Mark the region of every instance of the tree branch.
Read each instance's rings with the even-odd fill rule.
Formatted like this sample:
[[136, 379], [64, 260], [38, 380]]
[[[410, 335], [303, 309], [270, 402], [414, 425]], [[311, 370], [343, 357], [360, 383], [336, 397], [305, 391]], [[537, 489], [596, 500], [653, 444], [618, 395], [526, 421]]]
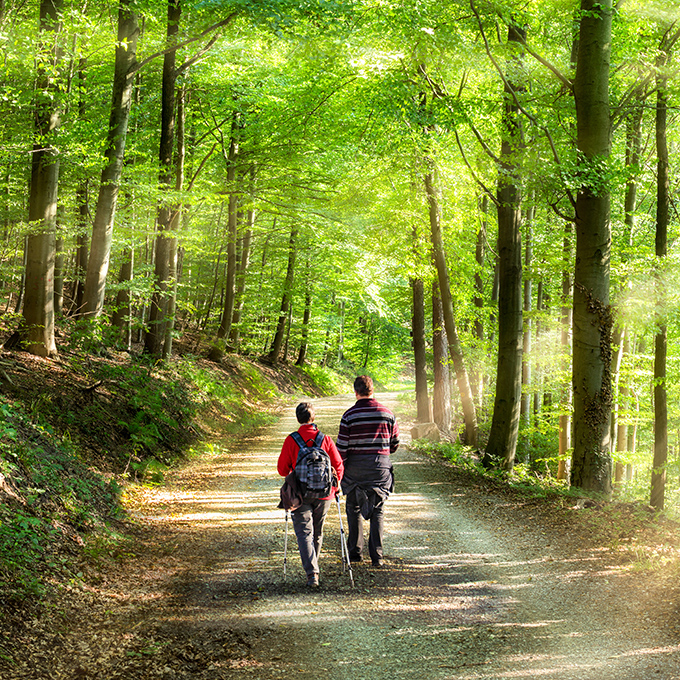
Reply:
[[454, 132], [458, 146], [465, 164], [468, 168], [474, 180], [489, 197], [498, 208], [499, 204], [498, 200], [494, 194], [477, 176], [468, 160], [461, 143], [458, 131], [454, 129]]
[[[212, 25], [196, 36], [178, 44], [157, 52], [151, 55], [142, 61], [137, 63], [130, 71], [127, 76], [128, 79], [132, 78], [136, 73], [149, 63], [154, 60], [167, 54], [180, 49], [188, 45], [201, 39], [208, 34], [229, 24], [238, 16], [238, 12], [232, 12], [228, 17]], [[218, 36], [215, 36], [209, 44], [211, 48]], [[198, 53], [200, 54], [204, 53], [205, 49]], [[184, 64], [178, 68], [184, 69]]]
[[[549, 204], [549, 205], [558, 216], [565, 221], [575, 223], [576, 219], [575, 216], [568, 216], [561, 212], [557, 206], [557, 202], [553, 202]], [[571, 192], [567, 192], [571, 201], [575, 206]]]
[[521, 43], [528, 53], [533, 57], [541, 64], [554, 74], [563, 85], [571, 91], [573, 88], [573, 81], [566, 77], [560, 70], [529, 47], [525, 39], [521, 41]]
[[[487, 55], [499, 74], [504, 85], [512, 95], [515, 104], [520, 112], [546, 136], [555, 162], [559, 166], [561, 166], [561, 162], [551, 134], [547, 127], [538, 123], [537, 119], [526, 110], [520, 102], [516, 91], [508, 81], [499, 65], [496, 61], [491, 52], [489, 43], [485, 33], [481, 19], [475, 5], [474, 0], [470, 0], [470, 6], [476, 18], [485, 47]], [[567, 193], [574, 207], [576, 202], [571, 192], [567, 189]]]

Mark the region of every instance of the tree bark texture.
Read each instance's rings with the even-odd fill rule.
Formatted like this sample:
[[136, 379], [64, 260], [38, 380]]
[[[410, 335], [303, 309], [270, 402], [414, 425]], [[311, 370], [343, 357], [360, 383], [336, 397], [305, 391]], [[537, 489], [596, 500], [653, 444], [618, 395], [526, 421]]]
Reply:
[[611, 467], [609, 425], [612, 400], [611, 385], [611, 335], [612, 321], [609, 300], [611, 236], [610, 211], [610, 195], [604, 168], [610, 152], [610, 129], [609, 84], [612, 6], [611, 0], [582, 0], [577, 63], [574, 85], [577, 123], [577, 144], [584, 170], [583, 181], [576, 199], [576, 255], [574, 281], [573, 328], [573, 346], [574, 434], [571, 479], [572, 486], [609, 495], [611, 491]]
[[[522, 128], [515, 94], [521, 87], [509, 77], [506, 81], [504, 96], [503, 132], [497, 196], [499, 275], [498, 333], [498, 350], [496, 390], [492, 423], [486, 450], [488, 454], [499, 461], [504, 469], [510, 470], [514, 463], [518, 436], [521, 406], [522, 360], [523, 338], [522, 291], [521, 194], [519, 172], [519, 160], [524, 144]], [[525, 37], [525, 31], [510, 23], [507, 43], [522, 43]]]

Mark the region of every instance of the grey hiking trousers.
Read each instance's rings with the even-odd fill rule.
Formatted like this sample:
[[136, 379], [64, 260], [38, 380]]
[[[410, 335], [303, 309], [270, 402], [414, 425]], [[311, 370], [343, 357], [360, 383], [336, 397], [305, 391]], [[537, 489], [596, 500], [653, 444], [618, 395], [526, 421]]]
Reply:
[[302, 505], [291, 513], [293, 525], [297, 540], [302, 564], [307, 577], [319, 574], [318, 557], [321, 550], [323, 539], [323, 524], [332, 501], [328, 500], [314, 500], [307, 504]]

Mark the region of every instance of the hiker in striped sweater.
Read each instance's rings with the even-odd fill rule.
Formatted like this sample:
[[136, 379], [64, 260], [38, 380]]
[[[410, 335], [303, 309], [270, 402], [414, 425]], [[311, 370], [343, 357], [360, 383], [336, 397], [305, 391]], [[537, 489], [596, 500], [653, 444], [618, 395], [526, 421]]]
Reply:
[[344, 463], [345, 469], [341, 485], [346, 498], [346, 507], [348, 526], [348, 546], [350, 561], [361, 562], [364, 543], [363, 519], [370, 521], [368, 549], [374, 568], [383, 566], [383, 537], [384, 503], [394, 488], [394, 478], [390, 455], [397, 450], [399, 443], [399, 429], [395, 415], [373, 398], [373, 382], [369, 376], [363, 375], [355, 379], [354, 386], [357, 402], [342, 415], [336, 445]]

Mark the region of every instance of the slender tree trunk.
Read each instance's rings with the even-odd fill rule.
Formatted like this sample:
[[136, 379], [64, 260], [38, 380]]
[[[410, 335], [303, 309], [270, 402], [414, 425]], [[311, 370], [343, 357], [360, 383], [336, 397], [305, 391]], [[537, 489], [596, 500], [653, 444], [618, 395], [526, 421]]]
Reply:
[[590, 169], [583, 174], [586, 180], [579, 190], [576, 205], [576, 260], [574, 282], [574, 348], [573, 352], [574, 434], [571, 480], [573, 486], [610, 495], [611, 489], [611, 459], [609, 451], [609, 424], [612, 399], [611, 388], [611, 312], [609, 302], [609, 287], [611, 240], [610, 197], [606, 181], [588, 180], [597, 175], [597, 167], [607, 159], [610, 153], [609, 71], [610, 61], [612, 0], [582, 0], [577, 65], [574, 84], [577, 124], [577, 144], [584, 165]]
[[[635, 226], [636, 199], [637, 193], [637, 169], [640, 160], [642, 131], [641, 127], [644, 108], [641, 95], [627, 120], [626, 141], [626, 167], [629, 173], [629, 178], [626, 184], [624, 203], [624, 220], [628, 230], [629, 244], [632, 244]], [[617, 382], [618, 386], [618, 406], [612, 412], [612, 431], [616, 428], [614, 440], [617, 454], [617, 460], [614, 467], [614, 482], [617, 487], [624, 481], [625, 466], [622, 460], [628, 450], [628, 422], [630, 407], [630, 391], [625, 382], [621, 382], [620, 377]], [[616, 374], [620, 376], [620, 367], [625, 356], [630, 353], [629, 329], [625, 326], [621, 329], [620, 352], [617, 361], [619, 368]], [[625, 285], [630, 289], [631, 285], [628, 281]]]
[[[521, 221], [521, 201], [519, 157], [524, 145], [523, 134], [518, 109], [513, 93], [521, 88], [507, 79], [504, 94], [503, 138], [501, 150], [501, 165], [498, 186], [498, 208], [499, 299], [498, 314], [498, 354], [496, 390], [492, 423], [486, 450], [489, 455], [501, 461], [503, 469], [509, 470], [513, 467], [516, 451], [521, 405], [522, 347], [522, 274], [520, 225]], [[525, 31], [510, 23], [508, 37], [509, 43], [522, 43], [526, 36]]]
[[435, 187], [433, 171], [425, 173], [424, 180], [429, 209], [429, 215], [434, 259], [437, 271], [443, 310], [446, 334], [449, 352], [452, 358], [462, 405], [465, 428], [465, 443], [473, 447], [477, 446], [477, 420], [474, 400], [456, 328], [449, 275], [444, 248], [442, 235], [439, 203]]
[[416, 422], [431, 422], [427, 378], [427, 362], [425, 336], [425, 318], [424, 285], [422, 278], [414, 277], [410, 281], [413, 295], [412, 324], [412, 342], [414, 353], [416, 402], [417, 406]]
[[[618, 412], [616, 420], [616, 448], [618, 460], [615, 465], [615, 470], [614, 481], [617, 486], [622, 483], [624, 475], [624, 465], [621, 459], [624, 457], [628, 449], [628, 422], [630, 406], [630, 391], [625, 382], [621, 382], [618, 393], [619, 399]], [[625, 355], [630, 354], [630, 344], [628, 331], [625, 327], [622, 331], [621, 344], [621, 361]]]
[[308, 348], [309, 328], [311, 316], [312, 298], [312, 294], [311, 281], [308, 276], [306, 283], [305, 302], [302, 327], [302, 335], [300, 347], [296, 363], [297, 366], [303, 366], [307, 355]]
[[[523, 338], [522, 379], [523, 388], [521, 406], [521, 421], [528, 432], [531, 422], [531, 404], [532, 362], [531, 356], [532, 348], [532, 321], [531, 317], [533, 288], [531, 276], [527, 275], [524, 280], [523, 301], [523, 311], [525, 312]], [[533, 256], [532, 229], [533, 206], [527, 210], [525, 225], [525, 254], [524, 263], [525, 271], [529, 273]]]
[[[482, 274], [485, 260], [485, 242], [488, 231], [488, 212], [489, 196], [485, 193], [481, 198], [479, 202], [481, 221], [480, 227], [477, 232], [476, 249], [475, 253], [477, 268], [475, 275], [475, 290], [474, 303], [477, 311], [474, 324], [474, 333], [479, 348], [483, 348], [485, 337], [484, 325], [482, 316], [484, 307], [484, 300], [483, 296], [484, 290]], [[480, 367], [472, 373], [473, 391], [475, 395], [477, 407], [481, 408], [483, 404], [485, 370], [480, 361]]]
[[229, 340], [229, 345], [233, 351], [238, 352], [240, 337], [240, 325], [245, 299], [246, 278], [249, 265], [253, 230], [255, 225], [255, 212], [251, 207], [247, 213], [247, 228], [241, 239], [241, 256], [237, 271], [235, 303]]
[[[169, 295], [170, 278], [170, 261], [173, 238], [170, 234], [173, 207], [161, 199], [158, 208], [156, 222], [155, 259], [154, 278], [155, 288], [150, 306], [148, 325], [144, 340], [144, 352], [160, 358], [165, 337]], [[176, 179], [173, 169], [173, 156], [176, 119], [175, 93], [176, 73], [176, 50], [170, 49], [164, 56], [162, 82], [161, 105], [161, 128], [159, 150], [159, 186], [169, 188], [174, 187]], [[177, 45], [181, 13], [180, 0], [168, 0], [166, 45], [171, 48]]]
[[657, 260], [655, 276], [656, 292], [656, 324], [654, 370], [654, 454], [652, 474], [650, 504], [658, 510], [663, 509], [664, 503], [668, 449], [668, 414], [666, 376], [667, 350], [667, 332], [665, 308], [667, 299], [664, 268], [664, 264], [667, 254], [667, 236], [669, 220], [670, 197], [669, 176], [669, 161], [667, 140], [668, 80], [664, 72], [669, 55], [662, 52], [657, 62], [656, 148], [657, 152], [657, 199], [655, 252]]
[[35, 140], [31, 157], [31, 173], [28, 218], [31, 233], [26, 237], [24, 301], [21, 328], [4, 345], [8, 348], [19, 345], [30, 353], [41, 356], [53, 356], [57, 354], [54, 332], [54, 275], [56, 240], [57, 199], [59, 176], [59, 154], [52, 142], [60, 122], [58, 85], [53, 72], [58, 70], [61, 60], [60, 40], [62, 0], [43, 0], [40, 5], [40, 47], [37, 67], [38, 73], [35, 95]]
[[[168, 304], [165, 338], [162, 354], [163, 360], [169, 360], [172, 354], [173, 336], [176, 319], [178, 276], [178, 242], [177, 233], [186, 207], [179, 203], [173, 207], [170, 224], [169, 247], [169, 259], [168, 274], [170, 294]], [[177, 147], [175, 161], [175, 189], [177, 193], [182, 191], [184, 183], [184, 173], [186, 157], [185, 128], [185, 108], [187, 93], [184, 84], [177, 93], [177, 112], [176, 116], [177, 126]]]
[[129, 351], [132, 345], [132, 317], [130, 284], [133, 279], [134, 265], [134, 248], [127, 248], [124, 253], [118, 280], [123, 285], [117, 295], [115, 310], [112, 319], [112, 324], [121, 329], [121, 333], [126, 349]]
[[94, 317], [102, 314], [106, 281], [109, 266], [113, 229], [121, 175], [123, 164], [134, 82], [131, 73], [136, 63], [136, 53], [139, 30], [137, 15], [131, 9], [130, 0], [120, 0], [112, 99], [108, 133], [105, 154], [106, 162], [101, 175], [101, 180], [92, 232], [92, 238], [88, 263], [81, 314], [85, 317]]
[[444, 432], [448, 432], [451, 427], [451, 380], [448, 359], [447, 342], [445, 331], [444, 313], [438, 283], [435, 278], [432, 287], [433, 351], [434, 376], [433, 391], [433, 418], [439, 429]]
[[238, 232], [238, 196], [236, 188], [236, 165], [239, 153], [239, 140], [240, 118], [238, 112], [234, 110], [232, 120], [230, 145], [227, 155], [227, 183], [229, 188], [227, 249], [227, 264], [223, 310], [220, 325], [217, 332], [216, 340], [211, 347], [209, 356], [213, 361], [218, 361], [224, 356], [225, 344], [224, 339], [229, 337], [233, 320], [236, 293], [237, 257], [236, 253]]
[[60, 317], [63, 313], [64, 287], [64, 271], [65, 267], [64, 242], [63, 237], [58, 237], [55, 243], [55, 258], [54, 281], [54, 306], [55, 316]]
[[286, 320], [291, 306], [295, 268], [296, 254], [296, 245], [298, 233], [298, 228], [295, 224], [291, 230], [289, 245], [288, 264], [284, 284], [281, 305], [277, 327], [274, 338], [268, 355], [268, 359], [273, 365], [278, 362], [285, 336]]

